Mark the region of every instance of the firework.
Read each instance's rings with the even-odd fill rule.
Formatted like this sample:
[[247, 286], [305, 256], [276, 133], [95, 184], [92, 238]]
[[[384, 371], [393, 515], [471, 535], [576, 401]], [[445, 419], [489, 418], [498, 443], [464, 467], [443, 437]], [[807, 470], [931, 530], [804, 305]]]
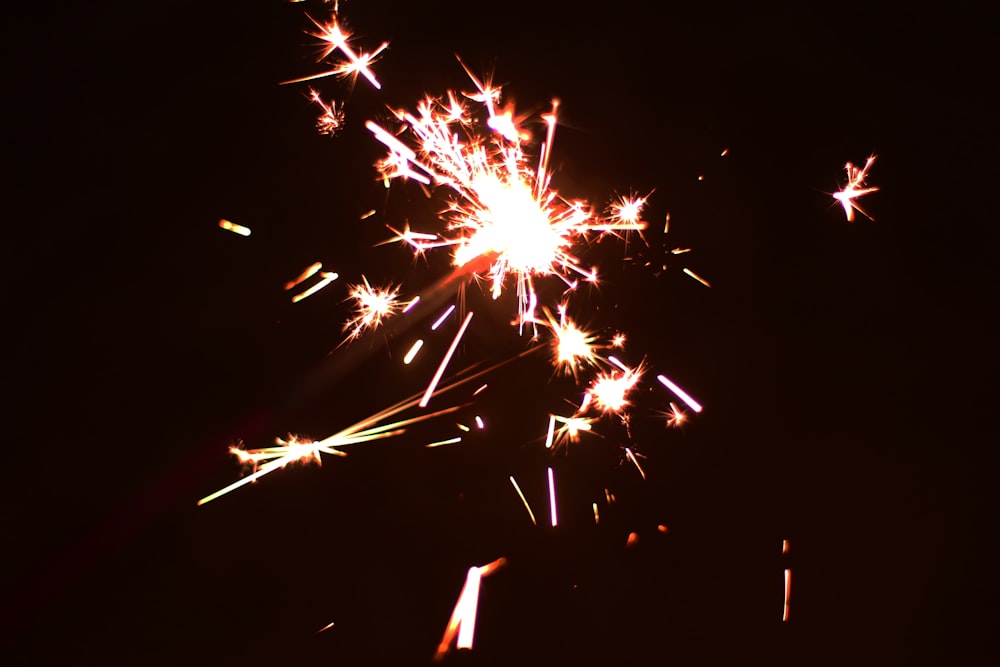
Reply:
[[879, 187], [864, 187], [868, 172], [878, 156], [872, 154], [866, 161], [865, 165], [861, 169], [850, 162], [846, 163], [845, 168], [847, 175], [847, 183], [843, 189], [832, 196], [841, 203], [848, 221], [853, 222], [855, 210], [869, 219], [873, 220], [872, 216], [863, 209], [857, 201], [861, 197], [879, 190]]

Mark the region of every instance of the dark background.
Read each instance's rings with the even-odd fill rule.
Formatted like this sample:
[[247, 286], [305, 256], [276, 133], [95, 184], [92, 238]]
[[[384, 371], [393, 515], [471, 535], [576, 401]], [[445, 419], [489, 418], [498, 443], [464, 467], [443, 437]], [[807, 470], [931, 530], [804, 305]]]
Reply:
[[[882, 14], [859, 5], [788, 9], [665, 8], [658, 2], [615, 2], [593, 10], [566, 1], [490, 7], [453, 2], [387, 3], [346, 0], [340, 12], [365, 48], [392, 43], [376, 70], [384, 89], [326, 79], [317, 88], [347, 102], [347, 127], [338, 138], [318, 136], [305, 88], [277, 82], [318, 71], [304, 10], [323, 18], [325, 6], [314, 3], [106, 3], [34, 7], [4, 21], [4, 302], [8, 428], [4, 429], [2, 628], [7, 664], [424, 664], [435, 651], [468, 567], [506, 555], [509, 565], [484, 581], [475, 651], [449, 655], [448, 664], [867, 664], [942, 664], [983, 659], [994, 625], [985, 544], [987, 481], [994, 471], [989, 419], [996, 362], [995, 188], [987, 20], [949, 7]], [[242, 474], [226, 450], [236, 440], [260, 447], [289, 432], [321, 437], [423, 388], [458, 322], [429, 342], [420, 362], [403, 370], [398, 358], [426, 325], [341, 348], [347, 282], [399, 282], [412, 293], [448, 271], [441, 257], [415, 264], [400, 247], [374, 247], [403, 216], [426, 225], [432, 208], [414, 188], [382, 189], [372, 165], [383, 153], [362, 122], [451, 88], [469, 90], [455, 53], [477, 73], [490, 69], [522, 112], [543, 113], [554, 95], [562, 102], [554, 159], [559, 192], [601, 203], [618, 193], [651, 191], [647, 249], [601, 244], [586, 255], [607, 268], [604, 288], [575, 302], [600, 330], [628, 332], [626, 358], [676, 379], [707, 406], [685, 429], [667, 431], [651, 414], [670, 398], [654, 381], [640, 397], [632, 426], [649, 480], [619, 461], [621, 429], [612, 422], [565, 454], [548, 457], [538, 444], [549, 412], [577, 394], [538, 358], [505, 366], [463, 421], [482, 413], [489, 427], [458, 445], [426, 451], [420, 444], [456, 432], [448, 419], [399, 440], [360, 446], [347, 458], [291, 468], [199, 509], [195, 501]], [[470, 288], [475, 317], [455, 367], [506, 359], [528, 345], [506, 327], [513, 302], [492, 304]], [[862, 201], [877, 220], [848, 223], [829, 195], [843, 183], [843, 163], [878, 153], [869, 181], [883, 189]], [[281, 285], [317, 259], [342, 279], [310, 300], [292, 305]], [[556, 469], [562, 525], [532, 527], [506, 478], [515, 475], [544, 524], [546, 465]], [[783, 568], [794, 571], [791, 620], [780, 622]], [[219, 217], [252, 227], [249, 239], [218, 230]], [[662, 248], [694, 248], [661, 272]], [[709, 290], [680, 273], [684, 265], [712, 281]], [[589, 515], [593, 501], [601, 501], [601, 525]]]

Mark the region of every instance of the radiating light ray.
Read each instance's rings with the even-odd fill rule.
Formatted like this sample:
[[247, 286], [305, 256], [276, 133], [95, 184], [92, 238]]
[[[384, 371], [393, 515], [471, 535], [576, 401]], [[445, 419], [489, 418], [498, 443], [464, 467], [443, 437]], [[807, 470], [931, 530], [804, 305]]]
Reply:
[[645, 482], [646, 478], [646, 474], [644, 470], [639, 463], [637, 458], [630, 448], [625, 447], [625, 452], [627, 457], [633, 464], [636, 468], [640, 474], [641, 477]]
[[710, 283], [706, 280], [689, 269], [685, 267], [683, 268], [683, 272], [690, 277], [695, 280], [707, 287], [711, 287]]
[[597, 337], [591, 333], [579, 328], [572, 320], [567, 317], [565, 304], [558, 307], [559, 316], [557, 320], [547, 308], [543, 309], [545, 320], [554, 335], [554, 360], [556, 368], [576, 377], [580, 369], [585, 366], [593, 366], [597, 364]]
[[565, 417], [552, 414], [550, 424], [553, 425], [558, 422], [560, 424], [559, 428], [555, 430], [552, 446], [559, 447], [578, 442], [582, 432], [588, 432], [592, 430], [592, 425], [595, 419], [591, 418], [577, 416], [571, 417]]
[[334, 272], [323, 272], [321, 275], [321, 280], [309, 288], [300, 293], [293, 296], [291, 300], [292, 303], [297, 303], [313, 295], [327, 286], [340, 276]]
[[664, 375], [657, 375], [657, 380], [684, 402], [689, 408], [698, 414], [703, 410], [702, 405], [695, 400], [686, 392]]
[[437, 330], [447, 319], [452, 313], [455, 309], [455, 305], [451, 304], [446, 311], [432, 324], [431, 329], [433, 331]]
[[506, 558], [501, 558], [482, 566], [469, 568], [465, 583], [459, 596], [448, 623], [446, 629], [433, 658], [435, 662], [441, 661], [450, 649], [453, 640], [457, 649], [473, 649], [474, 632], [478, 606], [479, 591], [482, 578], [488, 576], [506, 563]]
[[528, 513], [533, 525], [537, 525], [536, 518], [521, 489], [513, 476], [508, 476], [514, 488]]
[[863, 167], [859, 168], [850, 162], [846, 163], [845, 167], [848, 182], [842, 190], [832, 195], [843, 207], [848, 222], [853, 222], [855, 210], [873, 221], [873, 217], [863, 209], [857, 201], [861, 197], [879, 190], [879, 187], [864, 187], [868, 172], [878, 156], [871, 154]]
[[336, 135], [343, 128], [345, 119], [344, 109], [344, 105], [335, 101], [327, 103], [321, 98], [319, 92], [311, 88], [309, 88], [309, 96], [311, 101], [320, 108], [321, 112], [316, 121], [317, 131], [321, 134], [332, 136]]
[[423, 345], [423, 339], [418, 339], [409, 349], [404, 356], [403, 361], [404, 365], [409, 365]]
[[218, 225], [220, 228], [248, 238], [252, 233], [250, 229], [247, 227], [237, 224], [225, 219], [219, 219]]
[[556, 497], [555, 490], [553, 469], [549, 466], [547, 469], [549, 498], [550, 506], [550, 516], [551, 526], [555, 527], [558, 523], [557, 516]]
[[330, 76], [346, 77], [360, 75], [364, 76], [374, 88], [380, 89], [381, 85], [369, 67], [388, 46], [387, 42], [382, 43], [376, 50], [371, 53], [357, 52], [350, 46], [349, 41], [351, 34], [344, 31], [336, 19], [328, 23], [321, 23], [306, 15], [321, 32], [309, 34], [322, 40], [327, 43], [320, 58], [322, 60], [332, 55], [334, 51], [340, 51], [346, 60], [339, 63], [331, 70], [283, 82], [283, 84], [300, 83]]
[[678, 427], [683, 425], [688, 419], [687, 415], [674, 403], [670, 401], [670, 411], [663, 413], [667, 427]]
[[630, 394], [634, 390], [645, 369], [641, 365], [633, 369], [626, 366], [613, 357], [608, 357], [608, 361], [613, 363], [620, 368], [621, 372], [611, 372], [598, 374], [586, 392], [584, 402], [581, 406], [581, 413], [592, 402], [598, 410], [606, 413], [611, 412], [619, 413], [630, 405]]
[[421, 408], [426, 407], [435, 391], [436, 387], [442, 376], [446, 367], [454, 353], [472, 318], [474, 312], [470, 311], [466, 316], [458, 332], [453, 340], [451, 345], [446, 353], [425, 392], [419, 404]]

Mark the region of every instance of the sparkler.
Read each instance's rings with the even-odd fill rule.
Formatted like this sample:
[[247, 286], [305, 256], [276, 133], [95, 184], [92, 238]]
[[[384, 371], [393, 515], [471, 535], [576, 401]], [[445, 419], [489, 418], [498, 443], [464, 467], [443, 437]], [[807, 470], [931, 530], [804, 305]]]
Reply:
[[861, 169], [850, 162], [846, 163], [845, 168], [847, 175], [847, 183], [843, 189], [832, 196], [842, 204], [848, 222], [853, 222], [855, 209], [870, 220], [874, 220], [871, 215], [864, 210], [856, 200], [865, 195], [878, 191], [879, 187], [864, 187], [868, 172], [878, 156], [872, 154], [866, 161], [865, 165]]

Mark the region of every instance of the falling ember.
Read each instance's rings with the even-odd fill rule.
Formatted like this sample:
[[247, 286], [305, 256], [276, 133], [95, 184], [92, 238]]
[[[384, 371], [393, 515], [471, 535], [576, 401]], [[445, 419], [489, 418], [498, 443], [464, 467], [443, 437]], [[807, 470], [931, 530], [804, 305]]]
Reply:
[[522, 491], [513, 476], [508, 476], [514, 488], [528, 513], [533, 525], [537, 525], [535, 516]]
[[291, 298], [292, 303], [297, 303], [311, 296], [327, 286], [339, 277], [337, 273], [329, 272], [323, 272], [321, 275], [321, 280], [309, 288]]
[[294, 279], [286, 283], [284, 287], [285, 291], [289, 291], [314, 275], [322, 269], [322, 262], [316, 262], [305, 269]]
[[371, 209], [365, 213], [361, 215], [359, 219], [363, 220], [368, 218], [375, 214], [376, 210], [375, 209]]
[[638, 471], [642, 479], [646, 481], [646, 475], [644, 470], [640, 465], [636, 456], [630, 448], [626, 447], [625, 451], [627, 458], [631, 461]]
[[557, 526], [557, 521], [556, 500], [554, 482], [554, 474], [552, 468], [548, 466], [547, 470], [550, 507], [550, 514], [551, 524], [553, 527]]
[[667, 534], [669, 531], [669, 527], [663, 524], [659, 524], [657, 527], [658, 532], [662, 534]]
[[683, 270], [684, 273], [693, 279], [697, 281], [705, 286], [710, 288], [711, 286], [709, 282], [695, 273], [689, 269], [685, 267]]
[[487, 576], [506, 563], [506, 558], [501, 558], [481, 567], [474, 566], [469, 568], [465, 583], [459, 596], [441, 641], [434, 656], [434, 662], [441, 661], [450, 649], [453, 640], [457, 649], [472, 649], [474, 636], [476, 618], [478, 609], [479, 591], [482, 578]]
[[332, 622], [317, 630], [317, 634], [319, 634], [328, 630], [334, 627], [336, 622]]
[[595, 524], [599, 524], [600, 519], [599, 515], [598, 506], [596, 502], [595, 501], [592, 505], [593, 512]]
[[626, 544], [626, 548], [631, 548], [636, 546], [639, 541], [639, 537], [638, 533], [634, 532], [630, 532], [628, 536]]
[[787, 539], [782, 541], [782, 554], [786, 554], [789, 553], [789, 542]]
[[875, 219], [865, 211], [856, 200], [863, 196], [878, 191], [879, 187], [864, 187], [868, 172], [878, 156], [872, 154], [867, 160], [863, 168], [859, 168], [850, 162], [846, 163], [845, 168], [847, 175], [848, 182], [842, 190], [832, 195], [843, 207], [848, 222], [853, 222], [855, 209], [870, 220]]
[[251, 234], [251, 230], [244, 226], [237, 224], [225, 219], [220, 219], [218, 225], [222, 229], [226, 230], [245, 237], [249, 237]]
[[726, 148], [720, 153], [720, 156], [724, 157], [724, 156], [728, 155], [729, 150], [730, 149]]
[[417, 353], [421, 348], [423, 344], [423, 339], [418, 339], [410, 348], [405, 355], [403, 359], [404, 366], [410, 364]]
[[679, 398], [695, 412], [700, 413], [703, 409], [700, 403], [696, 401], [686, 392], [664, 375], [658, 375], [657, 380], [659, 381]]

